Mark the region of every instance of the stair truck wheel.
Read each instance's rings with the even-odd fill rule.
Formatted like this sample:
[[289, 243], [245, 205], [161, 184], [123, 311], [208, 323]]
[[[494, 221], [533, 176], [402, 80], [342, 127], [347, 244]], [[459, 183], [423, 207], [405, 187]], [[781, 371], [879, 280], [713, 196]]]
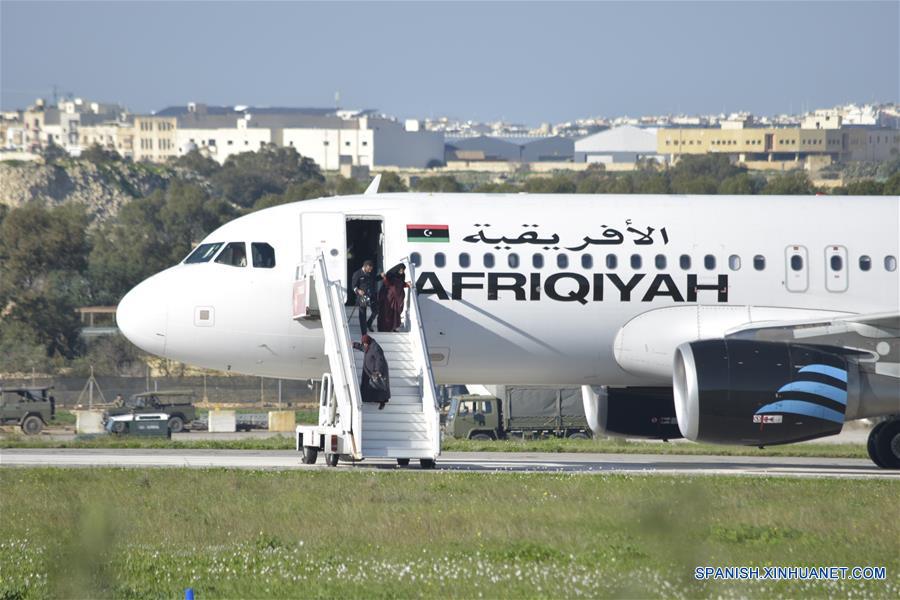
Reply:
[[307, 464], [315, 464], [317, 460], [318, 452], [318, 448], [311, 446], [302, 446], [302, 463]]
[[331, 467], [336, 467], [339, 461], [339, 455], [335, 453], [326, 453], [326, 464]]
[[436, 467], [436, 463], [435, 459], [420, 459], [420, 465], [422, 469], [433, 469]]
[[35, 435], [40, 433], [43, 428], [43, 422], [40, 417], [33, 415], [29, 415], [21, 422], [21, 428], [24, 433], [28, 435]]
[[410, 462], [410, 458], [398, 458], [397, 460], [397, 464], [402, 467], [404, 467], [408, 466]]
[[491, 441], [494, 439], [491, 435], [484, 433], [476, 433], [471, 436], [469, 440], [478, 441]]
[[580, 432], [574, 432], [566, 436], [570, 439], [576, 439], [585, 440], [590, 439], [590, 437], [587, 433], [578, 431]]
[[878, 467], [885, 468], [878, 457], [877, 452], [877, 439], [880, 432], [887, 422], [883, 421], [875, 425], [875, 426], [869, 433], [867, 441], [867, 451], [870, 458]]
[[885, 422], [883, 427], [878, 433], [876, 440], [876, 454], [880, 461], [879, 467], [890, 469], [900, 469], [900, 419], [896, 419]]

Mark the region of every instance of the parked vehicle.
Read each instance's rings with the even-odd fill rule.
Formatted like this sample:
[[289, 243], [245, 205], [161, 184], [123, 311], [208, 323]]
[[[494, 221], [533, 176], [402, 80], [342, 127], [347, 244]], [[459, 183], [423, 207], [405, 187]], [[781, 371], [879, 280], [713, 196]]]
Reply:
[[14, 423], [19, 425], [24, 433], [30, 435], [39, 434], [43, 429], [55, 416], [55, 398], [48, 393], [52, 386], [43, 386], [41, 387], [26, 387], [0, 388], [0, 424], [7, 424]]
[[169, 428], [172, 433], [179, 433], [196, 418], [196, 410], [193, 404], [195, 394], [190, 390], [169, 390], [167, 391], [155, 391], [136, 394], [127, 400], [123, 406], [108, 409], [104, 415], [104, 424], [111, 417], [121, 415], [132, 414], [167, 413], [169, 417]]
[[109, 417], [105, 425], [107, 431], [114, 434], [121, 435], [127, 434], [157, 436], [171, 437], [171, 430], [169, 426], [171, 418], [168, 413], [129, 413]]
[[530, 386], [497, 386], [497, 396], [475, 395], [456, 396], [451, 402], [444, 429], [446, 435], [458, 438], [478, 440], [502, 439], [513, 436], [524, 437], [563, 437], [585, 439], [592, 437], [592, 433], [586, 420], [580, 388], [569, 388]]

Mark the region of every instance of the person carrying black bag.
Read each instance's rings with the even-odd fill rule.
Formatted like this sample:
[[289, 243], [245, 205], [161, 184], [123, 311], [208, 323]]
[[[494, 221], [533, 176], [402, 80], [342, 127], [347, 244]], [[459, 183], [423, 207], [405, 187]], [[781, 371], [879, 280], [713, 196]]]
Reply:
[[360, 343], [354, 342], [353, 347], [364, 352], [363, 372], [361, 376], [360, 388], [363, 402], [378, 403], [381, 411], [390, 398], [390, 390], [388, 366], [382, 349], [378, 343], [368, 335], [363, 335]]
[[[372, 329], [372, 323], [376, 318], [378, 310], [376, 299], [376, 286], [377, 280], [374, 274], [374, 264], [372, 260], [365, 260], [361, 269], [357, 270], [353, 275], [351, 279], [351, 289], [353, 290], [359, 314], [359, 321], [361, 334], [365, 335], [367, 331]], [[367, 317], [367, 310], [371, 308], [371, 316]]]

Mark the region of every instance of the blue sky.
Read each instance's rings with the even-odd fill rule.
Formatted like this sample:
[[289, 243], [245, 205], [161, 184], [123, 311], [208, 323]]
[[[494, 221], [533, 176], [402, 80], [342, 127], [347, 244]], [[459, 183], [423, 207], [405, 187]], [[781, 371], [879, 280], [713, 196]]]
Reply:
[[335, 90], [346, 108], [375, 108], [399, 116], [446, 116], [484, 120], [503, 118], [532, 125], [587, 116], [684, 112], [690, 114], [745, 110], [765, 115], [853, 102], [898, 101], [900, 88], [900, 2], [577, 2], [417, 3], [361, 2], [304, 3], [290, 2], [25, 2], [2, 0], [0, 4], [0, 103], [4, 109], [25, 107], [37, 96], [51, 97], [52, 87], [92, 99], [121, 102], [134, 111], [145, 112], [192, 101], [222, 104], [333, 106]]

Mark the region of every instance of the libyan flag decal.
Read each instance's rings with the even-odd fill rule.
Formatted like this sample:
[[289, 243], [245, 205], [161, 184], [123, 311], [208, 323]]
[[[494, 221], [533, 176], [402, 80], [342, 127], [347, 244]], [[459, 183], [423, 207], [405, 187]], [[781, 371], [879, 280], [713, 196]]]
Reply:
[[420, 225], [407, 225], [407, 237], [409, 242], [449, 242], [449, 225]]

